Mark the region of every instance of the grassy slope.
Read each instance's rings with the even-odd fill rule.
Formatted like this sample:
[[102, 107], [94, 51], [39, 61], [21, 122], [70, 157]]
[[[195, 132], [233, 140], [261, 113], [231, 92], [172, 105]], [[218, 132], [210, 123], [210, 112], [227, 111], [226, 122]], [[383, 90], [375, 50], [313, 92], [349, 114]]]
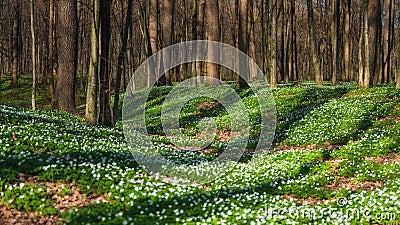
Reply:
[[[267, 215], [264, 209], [318, 210], [339, 207], [335, 201], [343, 196], [348, 202], [344, 209], [371, 210], [371, 222], [386, 223], [391, 221], [374, 219], [381, 213], [396, 213], [400, 219], [400, 201], [396, 196], [400, 196], [400, 123], [400, 92], [390, 87], [358, 90], [352, 85], [345, 84], [335, 88], [300, 87], [282, 88], [274, 92], [278, 121], [274, 152], [266, 153], [259, 163], [241, 164], [230, 173], [205, 187], [199, 187], [186, 184], [169, 184], [150, 176], [137, 167], [131, 156], [120, 132], [105, 128], [82, 125], [80, 118], [54, 112], [39, 112], [0, 106], [0, 160], [0, 188], [2, 204], [22, 211], [35, 211], [65, 219], [72, 224], [100, 223], [109, 224], [133, 223], [140, 224], [197, 222], [230, 224], [236, 221], [240, 224], [247, 224], [251, 221], [262, 223], [296, 221], [302, 223], [310, 222], [343, 224], [345, 220], [350, 223], [371, 223], [365, 218], [351, 218], [328, 215], [316, 218], [308, 217], [295, 218], [284, 212], [280, 217]], [[159, 119], [152, 119], [161, 112], [154, 102], [160, 102], [168, 92], [159, 87], [149, 102], [148, 113], [150, 132], [156, 135], [160, 134], [161, 125]], [[196, 132], [195, 118], [198, 102], [191, 102], [182, 115], [182, 122], [189, 132]], [[90, 200], [86, 206], [73, 207], [74, 199], [70, 197], [74, 192]], [[217, 120], [224, 124], [228, 119], [222, 109], [215, 108], [200, 115], [217, 113]], [[48, 184], [65, 185], [64, 191], [55, 191]], [[154, 138], [168, 150], [168, 141], [161, 138]], [[256, 107], [249, 96], [244, 100], [249, 108]], [[63, 207], [57, 199], [61, 196], [67, 200]], [[93, 203], [90, 199], [102, 200], [108, 203]], [[21, 181], [30, 178], [33, 182]]]

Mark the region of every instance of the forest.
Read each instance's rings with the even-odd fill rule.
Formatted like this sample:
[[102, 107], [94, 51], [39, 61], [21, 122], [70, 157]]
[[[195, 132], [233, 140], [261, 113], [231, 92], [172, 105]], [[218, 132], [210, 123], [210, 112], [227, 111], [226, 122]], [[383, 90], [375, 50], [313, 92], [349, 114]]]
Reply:
[[[400, 224], [400, 0], [34, 0], [0, 0], [0, 224], [323, 224]], [[188, 54], [204, 54], [197, 48], [182, 51], [181, 46], [198, 46], [192, 43], [222, 43], [222, 48], [208, 48], [203, 60], [182, 63], [167, 70], [154, 80], [154, 73], [174, 61], [185, 61]], [[252, 60], [231, 54], [238, 71], [212, 61], [223, 60], [231, 47]], [[174, 46], [178, 49], [155, 63], [153, 57]]]
[[[324, 1], [287, 0], [281, 1], [197, 0], [105, 1], [64, 1], [24, 0], [10, 1], [2, 0], [0, 7], [1, 19], [0, 44], [1, 74], [12, 77], [12, 86], [18, 86], [19, 76], [33, 74], [34, 85], [45, 84], [49, 86], [52, 108], [57, 108], [69, 112], [75, 112], [78, 104], [75, 98], [76, 92], [86, 92], [86, 118], [93, 124], [113, 125], [112, 117], [116, 119], [119, 93], [125, 90], [135, 70], [150, 56], [161, 49], [177, 43], [193, 40], [203, 40], [220, 41], [238, 48], [252, 58], [263, 71], [270, 84], [271, 89], [275, 89], [277, 83], [287, 83], [295, 81], [314, 80], [317, 85], [322, 85], [324, 81], [334, 86], [341, 82], [356, 81], [360, 88], [374, 87], [381, 83], [392, 83], [399, 79], [399, 55], [400, 47], [399, 8], [400, 2], [395, 0], [375, 1], [336, 0]], [[160, 81], [160, 85], [167, 85], [195, 76], [209, 76], [229, 80], [237, 80], [232, 72], [222, 69], [217, 71], [201, 62], [190, 64], [184, 64], [168, 72]], [[113, 94], [117, 100], [110, 107], [110, 99]]]

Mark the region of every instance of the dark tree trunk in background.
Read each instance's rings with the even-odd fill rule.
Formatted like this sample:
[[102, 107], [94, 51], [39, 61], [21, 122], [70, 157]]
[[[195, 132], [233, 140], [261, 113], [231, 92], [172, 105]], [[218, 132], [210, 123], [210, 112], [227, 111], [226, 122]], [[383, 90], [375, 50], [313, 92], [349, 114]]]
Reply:
[[55, 7], [54, 0], [50, 0], [49, 5], [49, 23], [48, 44], [49, 53], [48, 58], [48, 65], [49, 85], [50, 87], [51, 105], [54, 110], [56, 107], [56, 100], [55, 83], [54, 79], [56, 75], [57, 70], [57, 66], [55, 58], [55, 46], [56, 48], [55, 29], [56, 22]]
[[381, 5], [380, 0], [367, 0], [368, 8], [368, 25], [369, 47], [369, 68], [371, 75], [370, 79], [376, 87], [380, 71], [380, 66], [381, 56], [380, 52], [381, 48], [381, 29], [382, 31]]
[[318, 49], [315, 34], [315, 26], [313, 8], [313, 4], [312, 0], [307, 0], [308, 23], [309, 31], [310, 43], [312, 62], [313, 66], [313, 70], [315, 78], [315, 82], [317, 86], [322, 86], [323, 84], [322, 75], [320, 69], [320, 60], [318, 54]]
[[57, 90], [57, 102], [60, 109], [67, 112], [75, 112], [76, 110], [75, 100], [76, 80], [78, 44], [78, 28], [77, 5], [77, 1], [73, 0], [61, 0], [57, 1], [58, 21], [58, 25], [57, 27], [59, 35], [57, 39], [58, 53], [58, 70], [57, 77], [58, 75]]
[[[174, 27], [173, 14], [174, 0], [164, 0], [164, 10], [162, 23], [163, 33], [163, 48], [167, 47], [171, 45], [172, 45], [172, 40]], [[170, 85], [172, 84], [171, 79], [171, 75], [170, 71], [167, 71], [163, 76], [161, 80], [165, 81], [164, 85]], [[171, 57], [170, 55], [163, 56], [163, 58], [165, 65], [170, 64]]]
[[110, 20], [111, 0], [100, 0], [100, 40], [100, 69], [99, 76], [100, 80], [99, 111], [99, 123], [108, 126], [112, 126], [112, 118], [110, 102], [110, 77], [110, 50], [111, 28]]
[[351, 0], [346, 0], [345, 3], [345, 21], [343, 39], [344, 37], [344, 54], [343, 58], [344, 62], [344, 75], [342, 80], [344, 81], [348, 81], [350, 80], [351, 68], [351, 61], [350, 56], [351, 58], [350, 36], [351, 16]]
[[394, 22], [393, 21], [393, 0], [385, 0], [385, 16], [383, 32], [383, 49], [382, 72], [383, 80], [380, 81], [383, 82], [391, 82], [392, 80], [392, 72], [391, 68], [392, 60], [392, 27]]
[[340, 0], [330, 0], [332, 1], [331, 16], [331, 32], [332, 52], [331, 50], [332, 56], [332, 66], [331, 81], [331, 85], [334, 86], [337, 84], [337, 80], [339, 76], [339, 70], [340, 66], [339, 61], [340, 54], [339, 50], [340, 50], [339, 46], [340, 26]]
[[[239, 17], [238, 38], [238, 44], [239, 50], [240, 50], [247, 54], [249, 53], [249, 44], [248, 21], [249, 17], [248, 14], [249, 0], [239, 0]], [[238, 83], [237, 87], [240, 88], [246, 88], [250, 86], [248, 84], [244, 78], [246, 78], [249, 80], [249, 77], [243, 77], [249, 71], [248, 62], [239, 61], [239, 71], [241, 76], [238, 76]]]
[[11, 33], [11, 54], [12, 58], [11, 62], [12, 84], [13, 88], [14, 87], [18, 86], [18, 78], [20, 71], [20, 64], [19, 60], [20, 56], [20, 47], [19, 43], [20, 19], [19, 0], [15, 0], [17, 1], [13, 1], [13, 15]]
[[277, 89], [277, 31], [276, 33], [277, 29], [276, 27], [277, 23], [277, 1], [279, 1], [280, 0], [275, 0], [273, 5], [271, 7], [272, 12], [271, 13], [272, 20], [271, 23], [271, 29], [270, 36], [271, 34], [269, 46], [271, 46], [270, 55], [270, 84], [271, 90], [273, 90]]
[[122, 41], [121, 39], [122, 44], [118, 57], [116, 85], [115, 90], [115, 94], [113, 110], [113, 123], [115, 127], [115, 125], [119, 116], [119, 107], [118, 109], [119, 104], [120, 90], [122, 74], [124, 69], [124, 63], [126, 55], [128, 40], [129, 28], [130, 30], [131, 24], [131, 20], [132, 8], [133, 0], [128, 0], [128, 6], [126, 14], [126, 20], [124, 26], [122, 30], [121, 35]]

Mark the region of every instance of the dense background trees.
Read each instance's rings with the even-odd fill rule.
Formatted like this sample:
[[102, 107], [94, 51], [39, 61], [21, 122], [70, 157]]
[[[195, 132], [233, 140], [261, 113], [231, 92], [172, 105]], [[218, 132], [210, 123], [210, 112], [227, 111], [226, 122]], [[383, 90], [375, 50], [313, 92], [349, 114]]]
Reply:
[[[75, 112], [80, 103], [75, 101], [78, 93], [83, 93], [86, 98], [86, 116], [89, 122], [113, 125], [118, 115], [119, 91], [125, 89], [129, 80], [137, 67], [149, 56], [159, 50], [172, 44], [190, 40], [205, 39], [220, 41], [237, 47], [251, 56], [263, 70], [273, 89], [277, 83], [305, 80], [314, 80], [318, 86], [327, 81], [334, 85], [341, 81], [355, 81], [362, 87], [376, 86], [380, 83], [396, 82], [400, 89], [400, 51], [399, 0], [289, 0], [275, 1], [253, 0], [154, 0], [147, 1], [105, 0], [33, 0], [34, 11], [32, 15], [30, 0], [0, 0], [0, 75], [12, 77], [12, 85], [17, 88], [19, 76], [37, 71], [35, 79], [40, 84], [49, 85], [52, 106], [70, 112]], [[159, 81], [157, 85], [169, 85], [173, 82], [195, 76], [205, 75], [226, 80], [236, 80], [233, 73], [215, 65], [198, 62], [188, 65], [182, 65], [170, 71]], [[238, 79], [238, 87], [246, 87], [244, 80]], [[115, 100], [111, 107], [112, 94]], [[170, 57], [182, 57], [176, 54]]]

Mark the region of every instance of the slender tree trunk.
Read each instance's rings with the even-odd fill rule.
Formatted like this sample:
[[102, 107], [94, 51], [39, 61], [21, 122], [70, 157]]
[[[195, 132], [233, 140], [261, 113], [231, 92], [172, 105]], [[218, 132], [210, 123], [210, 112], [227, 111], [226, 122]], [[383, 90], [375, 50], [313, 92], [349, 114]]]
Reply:
[[372, 80], [375, 87], [377, 84], [378, 78], [380, 74], [380, 70], [381, 52], [380, 54], [381, 46], [380, 48], [381, 42], [381, 22], [382, 24], [381, 15], [381, 5], [380, 0], [367, 0], [368, 8], [366, 9], [368, 12], [368, 23], [369, 49], [369, 60], [368, 64], [369, 64], [370, 75], [371, 82]]
[[97, 124], [98, 122], [99, 111], [98, 108], [99, 101], [98, 97], [99, 89], [99, 63], [98, 65], [99, 59], [99, 39], [100, 17], [100, 0], [93, 0], [93, 12], [91, 28], [91, 46], [89, 66], [88, 79], [87, 89], [86, 108], [86, 113], [85, 111], [87, 121], [91, 124]]
[[[211, 41], [219, 41], [220, 34], [219, 19], [219, 5], [218, 0], [208, 0], [207, 3], [207, 10], [206, 8], [207, 16], [207, 21], [209, 30], [208, 31], [208, 40]], [[216, 64], [212, 63], [208, 63], [207, 68], [207, 76], [216, 79], [211, 81], [206, 83], [211, 86], [215, 86], [219, 84], [220, 75], [219, 72], [219, 66]], [[208, 59], [214, 61], [219, 60], [219, 52], [212, 48], [208, 48]]]
[[[173, 15], [174, 9], [173, 11], [174, 4], [174, 0], [164, 0], [164, 10], [162, 23], [163, 35], [163, 46], [164, 48], [169, 46], [172, 45], [172, 41], [174, 26]], [[171, 75], [170, 71], [166, 71], [165, 76], [162, 80], [166, 80], [165, 81], [164, 85], [172, 85], [171, 76]], [[170, 64], [171, 56], [172, 55], [166, 55], [162, 57], [165, 64], [166, 65]]]
[[54, 0], [50, 0], [49, 3], [49, 33], [48, 37], [49, 41], [48, 46], [49, 44], [48, 68], [49, 80], [49, 84], [51, 100], [51, 105], [54, 110], [57, 107], [56, 102], [56, 98], [55, 83], [54, 79], [57, 71], [57, 66], [55, 60], [55, 48], [56, 44], [55, 37], [55, 27], [56, 21]]
[[313, 4], [312, 0], [307, 0], [308, 21], [309, 32], [310, 38], [311, 55], [313, 63], [313, 70], [315, 78], [316, 85], [318, 86], [322, 86], [323, 84], [322, 79], [322, 75], [320, 71], [320, 61], [318, 55], [318, 50], [315, 35], [315, 28], [313, 10]]
[[[198, 22], [199, 22], [198, 27], [198, 39], [200, 40], [204, 40], [205, 38], [205, 20], [206, 8], [206, 4], [205, 0], [199, 0], [199, 9], [198, 14], [199, 12], [198, 19], [199, 17]], [[204, 63], [200, 61], [198, 62], [196, 62], [196, 68], [198, 80], [199, 84], [201, 82], [200, 79], [204, 74], [203, 72], [204, 68]]]
[[111, 93], [110, 88], [110, 50], [111, 28], [110, 19], [111, 1], [107, 0], [100, 0], [100, 34], [101, 38], [100, 45], [100, 69], [99, 76], [100, 82], [99, 111], [99, 123], [108, 126], [112, 126], [112, 116], [110, 102], [110, 97]]
[[78, 28], [77, 5], [77, 1], [73, 0], [63, 0], [57, 2], [58, 10], [58, 27], [59, 34], [58, 39], [58, 68], [57, 97], [59, 108], [64, 111], [69, 112], [75, 112], [76, 110], [75, 100], [76, 80], [77, 63], [78, 57], [77, 58], [78, 38]]
[[[239, 50], [240, 50], [247, 54], [249, 53], [249, 43], [248, 36], [249, 38], [248, 29], [248, 11], [249, 1], [247, 0], [239, 0], [240, 3], [239, 8], [239, 18], [238, 39], [238, 44]], [[246, 79], [249, 80], [249, 77], [242, 77], [244, 76], [249, 72], [248, 63], [248, 62], [239, 61], [239, 71], [241, 76], [238, 76], [238, 82], [237, 87], [240, 88], [245, 88], [249, 87], [248, 83], [247, 83]]]
[[339, 43], [338, 45], [340, 22], [340, 1], [338, 0], [331, 0], [332, 2], [331, 27], [331, 32], [332, 52], [332, 65], [331, 84], [332, 86], [336, 86], [339, 72]]
[[35, 13], [34, 6], [34, 0], [30, 0], [30, 23], [32, 42], [32, 75], [33, 79], [32, 86], [32, 110], [36, 110], [36, 48], [35, 29], [35, 23], [34, 17]]
[[11, 63], [12, 67], [12, 86], [14, 87], [18, 86], [18, 78], [20, 70], [19, 68], [20, 66], [19, 60], [20, 56], [19, 39], [19, 29], [20, 31], [19, 24], [20, 26], [19, 17], [19, 13], [20, 15], [19, 8], [19, 0], [12, 2], [13, 6], [13, 18], [11, 35], [12, 37], [12, 43], [11, 47], [12, 51], [12, 59]]
[[351, 65], [350, 52], [351, 54], [350, 47], [350, 34], [351, 14], [351, 0], [346, 0], [345, 3], [345, 18], [344, 33], [343, 38], [344, 36], [344, 57], [343, 55], [344, 61], [344, 74], [343, 81], [350, 81]]
[[364, 16], [364, 33], [365, 49], [364, 72], [364, 77], [363, 88], [369, 88], [370, 80], [371, 76], [370, 63], [370, 44], [369, 25], [369, 13], [367, 10], [366, 13], [367, 15]]
[[393, 18], [392, 12], [393, 4], [393, 0], [385, 0], [385, 16], [383, 32], [383, 52], [382, 69], [383, 69], [382, 73], [384, 78], [383, 82], [389, 82], [391, 79], [392, 73], [391, 68], [392, 46], [391, 42], [392, 42], [391, 38]]
[[[358, 60], [359, 64], [358, 69], [359, 70], [358, 75], [358, 86], [359, 88], [363, 88], [364, 82], [364, 68], [363, 49], [363, 41], [365, 44], [365, 41], [363, 37], [364, 33], [365, 26], [364, 21], [364, 17], [363, 13], [361, 13], [360, 18], [360, 30], [358, 53]], [[361, 10], [364, 8], [360, 7]], [[365, 46], [364, 49], [365, 51]]]
[[272, 9], [271, 18], [272, 16], [271, 29], [271, 35], [270, 42], [271, 40], [270, 47], [271, 45], [270, 56], [270, 82], [271, 90], [273, 90], [277, 89], [277, 38], [277, 1], [279, 1], [280, 0], [275, 0]]
[[121, 50], [120, 50], [118, 58], [117, 76], [116, 80], [115, 95], [114, 99], [113, 116], [113, 121], [114, 127], [116, 123], [119, 115], [118, 114], [119, 110], [118, 105], [119, 107], [119, 100], [122, 72], [123, 74], [123, 67], [125, 58], [125, 54], [127, 50], [128, 39], [129, 29], [131, 26], [131, 20], [132, 8], [133, 0], [128, 0], [128, 6], [126, 16], [125, 26], [123, 31], [121, 35], [122, 41], [121, 39], [122, 45]]
[[[199, 8], [198, 4], [198, 0], [192, 0], [192, 22], [192, 40], [197, 40], [198, 18], [198, 12]], [[191, 77], [195, 77], [197, 72], [196, 69], [196, 62], [193, 62], [191, 68]], [[197, 45], [195, 44], [193, 44], [192, 49], [192, 53], [195, 57], [197, 54]]]
[[292, 67], [293, 79], [295, 80], [299, 80], [298, 69], [298, 59], [297, 40], [297, 35], [296, 16], [296, 9], [295, 0], [291, 0], [291, 14], [292, 34], [292, 48], [291, 46], [292, 54]]

